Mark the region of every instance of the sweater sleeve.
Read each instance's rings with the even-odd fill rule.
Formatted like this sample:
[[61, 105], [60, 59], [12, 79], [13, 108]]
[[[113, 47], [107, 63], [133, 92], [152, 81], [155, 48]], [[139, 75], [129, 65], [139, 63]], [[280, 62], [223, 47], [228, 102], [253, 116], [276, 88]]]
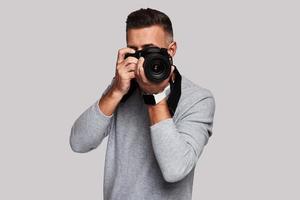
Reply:
[[109, 116], [103, 113], [100, 109], [98, 105], [99, 101], [100, 101], [101, 97], [107, 93], [111, 86], [113, 81], [107, 87], [102, 94], [100, 98], [96, 101], [79, 116], [75, 121], [72, 126], [69, 141], [71, 148], [74, 152], [83, 153], [89, 152], [93, 149], [97, 148], [101, 143], [104, 138], [109, 134], [114, 118], [114, 113]]
[[194, 103], [180, 118], [175, 124], [172, 118], [165, 119], [150, 126], [151, 136], [154, 153], [164, 178], [168, 182], [176, 182], [181, 180], [195, 167], [196, 163], [209, 139], [209, 136], [212, 132], [213, 121], [215, 109], [215, 101], [213, 95], [203, 98]]

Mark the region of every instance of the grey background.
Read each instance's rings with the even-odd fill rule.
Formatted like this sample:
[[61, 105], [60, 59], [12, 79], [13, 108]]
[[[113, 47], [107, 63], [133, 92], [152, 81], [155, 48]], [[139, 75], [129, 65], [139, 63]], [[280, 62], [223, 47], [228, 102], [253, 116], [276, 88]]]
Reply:
[[0, 131], [1, 164], [0, 177], [0, 199], [102, 199], [102, 192], [104, 159], [107, 139], [96, 149], [86, 154], [78, 154], [71, 151], [68, 141], [71, 127], [75, 119], [98, 98], [113, 76], [117, 50], [125, 46], [125, 19], [130, 12], [142, 7], [150, 7], [159, 9], [169, 15], [173, 23], [175, 39], [178, 43], [178, 50], [174, 61], [181, 73], [196, 83], [211, 90], [215, 96], [216, 106], [214, 132], [205, 150], [197, 164], [194, 182], [193, 199], [217, 200], [222, 199], [299, 199], [300, 169], [299, 154], [299, 99], [299, 55], [300, 51], [299, 28], [299, 3], [290, 0], [212, 1], [91, 1], [65, 0], [39, 1], [1, 0], [0, 5], [0, 85], [1, 89], [0, 118], [1, 122]]

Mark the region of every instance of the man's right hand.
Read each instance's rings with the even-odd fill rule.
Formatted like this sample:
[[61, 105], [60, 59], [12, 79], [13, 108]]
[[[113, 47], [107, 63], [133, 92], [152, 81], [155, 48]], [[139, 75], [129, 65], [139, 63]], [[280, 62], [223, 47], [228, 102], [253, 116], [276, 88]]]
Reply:
[[130, 85], [131, 79], [135, 78], [135, 70], [137, 66], [138, 59], [134, 57], [127, 57], [125, 60], [125, 55], [128, 53], [134, 53], [135, 51], [134, 49], [125, 47], [127, 48], [125, 48], [119, 49], [117, 58], [116, 67], [114, 81], [112, 86], [112, 90], [116, 93], [120, 94], [121, 96], [125, 95], [128, 91], [130, 87]]
[[123, 96], [127, 93], [130, 87], [130, 85], [131, 79], [135, 78], [135, 70], [137, 66], [138, 59], [133, 57], [129, 57], [125, 59], [125, 55], [128, 53], [134, 53], [134, 49], [128, 48], [123, 48], [118, 51], [118, 55], [117, 60], [114, 80], [113, 81], [112, 86], [108, 92], [104, 95], [102, 97], [99, 102], [99, 107], [102, 113], [106, 115], [107, 116], [112, 116], [117, 106], [121, 100]]

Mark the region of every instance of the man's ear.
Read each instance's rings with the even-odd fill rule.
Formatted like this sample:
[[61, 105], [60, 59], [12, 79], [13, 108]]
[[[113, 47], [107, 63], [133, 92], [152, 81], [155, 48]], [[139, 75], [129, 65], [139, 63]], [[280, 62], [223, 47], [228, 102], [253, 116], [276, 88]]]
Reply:
[[173, 58], [175, 56], [177, 48], [177, 44], [176, 41], [174, 41], [170, 43], [168, 47], [168, 52]]

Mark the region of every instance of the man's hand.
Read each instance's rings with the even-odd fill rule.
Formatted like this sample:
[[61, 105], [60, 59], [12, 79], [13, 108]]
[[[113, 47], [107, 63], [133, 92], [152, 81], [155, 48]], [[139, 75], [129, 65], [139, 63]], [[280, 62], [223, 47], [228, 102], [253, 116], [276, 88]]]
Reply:
[[172, 76], [174, 69], [175, 69], [174, 66], [171, 66], [171, 72], [168, 78], [163, 81], [159, 83], [155, 83], [151, 82], [146, 78], [143, 67], [144, 59], [145, 58], [141, 57], [140, 58], [138, 61], [137, 66], [135, 70], [135, 77], [142, 91], [143, 91], [146, 93], [152, 94], [156, 94], [162, 92], [169, 83], [169, 81]]
[[118, 54], [116, 66], [115, 75], [112, 86], [105, 95], [104, 94], [100, 100], [98, 105], [101, 111], [102, 112], [107, 116], [111, 116], [114, 112], [117, 106], [121, 100], [123, 96], [123, 95], [127, 93], [130, 87], [130, 83], [131, 79], [135, 77], [135, 67], [136, 69], [138, 59], [131, 57], [124, 59], [126, 53], [134, 53], [134, 49], [128, 48], [123, 48], [118, 51]]
[[112, 90], [116, 93], [120, 94], [121, 96], [125, 95], [128, 91], [130, 87], [130, 83], [131, 79], [135, 78], [135, 72], [138, 60], [137, 58], [133, 57], [127, 57], [125, 60], [125, 55], [128, 53], [134, 53], [135, 51], [134, 49], [125, 47], [119, 50], [117, 60], [115, 74], [115, 78], [114, 82], [112, 86]]

